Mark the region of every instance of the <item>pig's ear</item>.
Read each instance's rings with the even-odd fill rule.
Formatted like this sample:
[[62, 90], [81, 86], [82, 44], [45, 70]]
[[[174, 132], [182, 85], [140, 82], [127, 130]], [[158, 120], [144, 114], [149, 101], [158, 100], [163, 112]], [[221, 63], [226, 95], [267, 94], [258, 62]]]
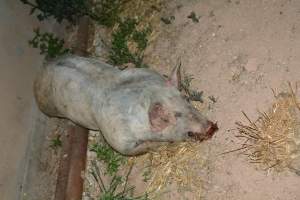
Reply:
[[151, 130], [154, 132], [160, 132], [162, 131], [169, 126], [175, 123], [176, 120], [169, 110], [166, 108], [160, 103], [155, 103], [151, 105], [149, 111], [149, 118]]
[[170, 85], [177, 87], [179, 89], [180, 89], [181, 81], [181, 63], [178, 64], [178, 65], [174, 67], [172, 71], [170, 76], [167, 81], [167, 84]]

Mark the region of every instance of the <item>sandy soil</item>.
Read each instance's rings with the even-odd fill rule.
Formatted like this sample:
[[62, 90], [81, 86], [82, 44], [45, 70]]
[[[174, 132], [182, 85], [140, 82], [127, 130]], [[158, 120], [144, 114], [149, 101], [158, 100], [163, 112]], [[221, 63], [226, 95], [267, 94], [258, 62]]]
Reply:
[[[215, 137], [205, 144], [210, 149], [209, 154], [210, 161], [207, 173], [208, 177], [205, 184], [206, 191], [204, 199], [211, 200], [295, 200], [300, 199], [300, 177], [288, 170], [278, 174], [257, 170], [255, 166], [249, 163], [244, 156], [237, 153], [226, 154], [222, 156], [218, 154], [240, 147], [241, 142], [234, 137], [235, 121], [245, 121], [241, 111], [245, 111], [252, 120], [258, 117], [257, 110], [267, 110], [271, 105], [274, 98], [270, 88], [285, 89], [287, 81], [295, 82], [299, 81], [300, 73], [300, 19], [300, 1], [294, 0], [205, 0], [194, 1], [175, 1], [171, 4], [182, 5], [177, 7], [172, 14], [176, 17], [172, 24], [163, 26], [162, 33], [147, 50], [146, 62], [155, 66], [154, 68], [162, 73], [167, 74], [180, 57], [185, 72], [194, 76], [193, 88], [204, 91], [204, 98], [207, 109], [205, 111], [209, 118], [218, 122], [220, 129]], [[200, 17], [198, 24], [186, 17], [193, 11]], [[217, 100], [216, 104], [212, 103], [209, 98], [212, 94]]]

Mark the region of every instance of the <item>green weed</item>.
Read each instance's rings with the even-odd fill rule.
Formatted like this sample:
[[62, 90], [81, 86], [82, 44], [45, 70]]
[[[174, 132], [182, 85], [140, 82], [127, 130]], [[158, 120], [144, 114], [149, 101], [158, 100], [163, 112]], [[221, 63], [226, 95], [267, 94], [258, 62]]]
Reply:
[[125, 163], [126, 160], [125, 157], [118, 153], [114, 151], [111, 147], [106, 144], [94, 144], [90, 149], [91, 151], [96, 153], [98, 159], [102, 161], [106, 164], [106, 173], [112, 176], [113, 175], [118, 171], [120, 166]]
[[113, 27], [116, 23], [120, 21], [119, 13], [121, 12], [121, 5], [122, 0], [102, 0], [100, 1], [94, 5], [93, 10], [93, 12], [90, 12], [89, 16], [99, 24], [108, 27]]
[[[134, 19], [128, 18], [119, 23], [118, 29], [112, 34], [112, 45], [109, 57], [111, 63], [115, 65], [120, 65], [129, 63], [133, 63], [137, 67], [147, 67], [143, 63], [143, 54], [146, 47], [147, 47], [148, 41], [147, 37], [151, 31], [150, 27], [140, 31], [137, 30], [138, 22]], [[132, 52], [129, 48], [129, 42], [134, 43], [137, 47], [135, 52]]]
[[61, 136], [62, 135], [57, 135], [55, 138], [51, 139], [51, 142], [50, 147], [55, 150], [60, 147], [62, 146], [62, 142], [60, 138]]
[[64, 48], [64, 40], [59, 38], [55, 36], [51, 33], [40, 33], [40, 31], [39, 29], [35, 29], [34, 31], [35, 35], [32, 40], [29, 41], [29, 45], [33, 47], [34, 48], [39, 48], [40, 50], [40, 54], [46, 55], [46, 59], [55, 58], [55, 57], [63, 55], [70, 52], [70, 49]]
[[105, 185], [103, 180], [102, 179], [103, 174], [102, 174], [100, 169], [97, 165], [95, 161], [92, 161], [92, 169], [91, 173], [94, 178], [96, 181], [101, 192], [101, 194], [99, 198], [99, 200], [150, 200], [147, 194], [144, 194], [140, 196], [134, 196], [134, 191], [135, 187], [133, 186], [129, 186], [128, 183], [128, 178], [132, 170], [132, 164], [128, 171], [125, 177], [119, 176], [116, 172], [112, 174], [111, 180], [109, 184]]
[[81, 17], [86, 16], [90, 17], [93, 20], [100, 24], [108, 27], [112, 27], [119, 19], [118, 15], [120, 11], [121, 4], [121, 0], [102, 0], [93, 4], [89, 3], [89, 1], [85, 0], [50, 0], [52, 1], [46, 0], [38, 0], [34, 1], [24, 0], [19, 0], [23, 3], [30, 6], [31, 8], [30, 14], [33, 14], [37, 12], [37, 18], [41, 21], [53, 17], [56, 21], [60, 23], [64, 20], [66, 20], [72, 24], [76, 24]]
[[168, 17], [161, 17], [161, 21], [165, 24], [168, 25], [172, 23], [172, 21], [176, 20], [175, 19], [175, 16], [172, 16]]
[[30, 6], [31, 8], [30, 14], [33, 14], [37, 12], [37, 18], [41, 21], [42, 21], [51, 17], [54, 17], [60, 24], [64, 19], [66, 20], [73, 24], [77, 22], [79, 18], [88, 14], [90, 9], [89, 6], [88, 1], [84, 0], [71, 0], [67, 1], [63, 0], [37, 0], [33, 1], [25, 0], [19, 0], [23, 3]]
[[142, 176], [143, 176], [143, 180], [144, 182], [148, 182], [151, 178], [151, 174], [152, 172], [150, 167], [147, 167], [143, 173]]
[[190, 19], [195, 23], [198, 23], [201, 16], [197, 17], [194, 11], [193, 11], [189, 14], [190, 15], [186, 17]]

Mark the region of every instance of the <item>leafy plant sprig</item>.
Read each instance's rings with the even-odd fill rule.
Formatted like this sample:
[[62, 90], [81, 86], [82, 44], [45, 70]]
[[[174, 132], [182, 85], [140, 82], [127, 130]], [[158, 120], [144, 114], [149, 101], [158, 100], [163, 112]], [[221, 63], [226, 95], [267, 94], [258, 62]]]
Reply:
[[30, 14], [33, 14], [37, 12], [37, 18], [41, 21], [54, 17], [55, 20], [60, 23], [64, 20], [66, 20], [72, 24], [76, 24], [80, 17], [87, 16], [94, 20], [100, 24], [108, 27], [112, 27], [119, 19], [118, 15], [120, 11], [121, 4], [121, 0], [102, 0], [97, 3], [93, 5], [86, 0], [50, 0], [52, 1], [46, 0], [38, 0], [34, 1], [26, 0], [19, 0], [23, 3], [30, 6], [31, 8]]
[[150, 200], [147, 193], [143, 194], [139, 196], [134, 196], [134, 191], [135, 187], [133, 186], [128, 186], [128, 180], [130, 173], [131, 175], [132, 168], [133, 166], [130, 167], [125, 177], [120, 176], [115, 173], [112, 176], [110, 183], [105, 185], [104, 182], [101, 177], [103, 176], [100, 169], [97, 165], [95, 161], [92, 161], [92, 169], [91, 173], [94, 178], [98, 184], [101, 194], [99, 197], [99, 200]]
[[51, 17], [52, 16], [53, 17], [60, 23], [65, 19], [73, 24], [75, 24], [78, 19], [83, 16], [87, 14], [89, 10], [89, 6], [86, 0], [71, 0], [67, 1], [61, 0], [37, 0], [33, 3], [32, 1], [26, 0], [19, 0], [23, 3], [32, 7], [31, 8], [30, 14], [34, 14], [37, 10], [38, 11], [37, 18], [41, 21], [42, 21]]
[[55, 150], [56, 148], [57, 150], [57, 148], [62, 146], [61, 135], [57, 135], [55, 138], [51, 139], [51, 142], [50, 147]]
[[181, 83], [181, 88], [185, 93], [187, 97], [187, 100], [190, 101], [198, 101], [202, 103], [203, 103], [203, 91], [199, 91], [193, 90], [191, 88], [191, 83], [193, 79], [194, 78], [190, 75], [185, 75], [183, 81]]
[[64, 48], [64, 44], [65, 44], [64, 40], [54, 36], [54, 34], [46, 32], [47, 33], [41, 33], [39, 29], [35, 29], [34, 31], [35, 35], [32, 40], [29, 41], [29, 45], [30, 45], [34, 48], [39, 48], [40, 50], [40, 54], [46, 55], [46, 59], [54, 58], [65, 54], [71, 52], [71, 50], [67, 48]]
[[118, 171], [120, 166], [125, 163], [125, 157], [118, 153], [114, 151], [111, 147], [106, 144], [94, 144], [90, 149], [91, 151], [96, 153], [98, 159], [102, 161], [106, 164], [106, 173], [112, 176], [114, 174]]
[[[152, 29], [148, 28], [141, 30], [137, 30], [138, 22], [134, 19], [127, 18], [119, 23], [118, 29], [112, 34], [112, 45], [109, 58], [111, 63], [115, 65], [120, 65], [129, 63], [133, 63], [137, 67], [147, 67], [143, 63], [143, 55], [144, 51], [147, 46], [148, 42], [148, 36]], [[137, 51], [133, 52], [129, 49], [129, 42], [135, 43], [137, 47]]]

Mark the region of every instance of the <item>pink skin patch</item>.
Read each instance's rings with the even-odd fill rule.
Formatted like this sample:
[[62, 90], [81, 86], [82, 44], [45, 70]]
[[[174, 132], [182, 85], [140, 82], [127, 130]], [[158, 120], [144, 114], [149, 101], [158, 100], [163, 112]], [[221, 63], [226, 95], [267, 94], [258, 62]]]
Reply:
[[160, 132], [169, 126], [176, 123], [176, 118], [163, 106], [159, 103], [154, 103], [156, 104], [151, 105], [149, 113], [150, 123], [151, 127], [151, 131], [156, 132]]

